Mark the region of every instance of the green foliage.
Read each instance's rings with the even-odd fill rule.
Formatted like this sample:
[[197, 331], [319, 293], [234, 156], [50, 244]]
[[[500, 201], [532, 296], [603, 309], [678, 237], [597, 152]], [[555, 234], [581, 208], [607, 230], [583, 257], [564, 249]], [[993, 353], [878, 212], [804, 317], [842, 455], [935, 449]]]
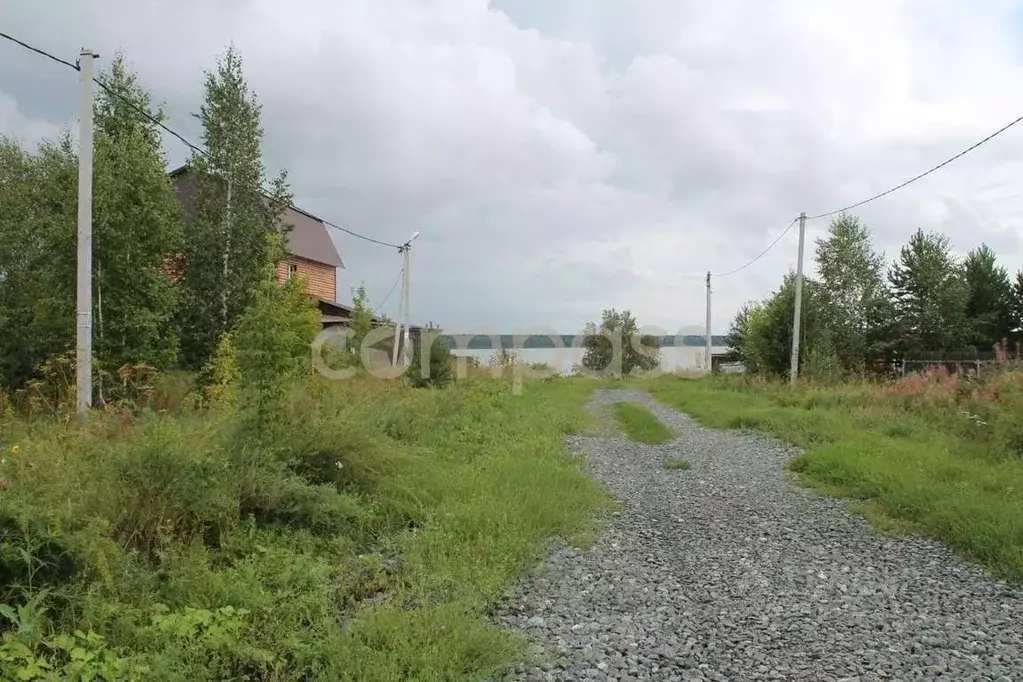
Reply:
[[42, 679], [139, 679], [180, 682], [211, 679], [303, 680], [483, 679], [523, 653], [517, 640], [489, 623], [489, 612], [507, 584], [531, 563], [553, 535], [579, 536], [590, 528], [590, 513], [607, 499], [574, 459], [563, 456], [563, 435], [582, 427], [590, 382], [528, 383], [514, 396], [503, 382], [469, 379], [441, 392], [411, 391], [402, 383], [363, 378], [342, 382], [306, 378], [290, 387], [278, 405], [274, 427], [257, 439], [238, 437], [249, 424], [247, 414], [229, 409], [171, 415], [142, 414], [125, 424], [118, 415], [98, 411], [89, 424], [17, 423], [18, 451], [7, 453], [0, 471], [8, 486], [0, 497], [0, 518], [11, 519], [0, 539], [0, 559], [19, 576], [3, 600], [15, 611], [41, 605], [40, 589], [49, 588], [51, 610], [28, 620], [33, 628], [11, 628], [0, 645], [0, 678], [41, 670]]
[[[782, 286], [761, 304], [748, 305], [736, 319], [729, 337], [741, 340], [739, 355], [749, 371], [777, 376], [785, 375], [789, 373], [791, 354], [792, 318], [795, 276], [790, 272], [783, 281]], [[806, 278], [803, 285], [801, 335], [801, 361], [809, 357], [819, 358], [823, 354], [834, 356], [834, 348], [831, 344], [830, 312], [825, 291], [816, 281]]]
[[352, 333], [349, 343], [349, 349], [359, 353], [367, 336], [373, 329], [373, 315], [368, 305], [368, 298], [365, 287], [361, 285], [353, 289], [353, 302], [350, 326]]
[[104, 637], [92, 631], [86, 633], [76, 629], [72, 635], [58, 634], [51, 637], [46, 636], [46, 609], [43, 603], [48, 594], [44, 591], [36, 594], [28, 601], [17, 608], [0, 603], [0, 615], [10, 624], [0, 637], [0, 675], [1, 679], [28, 682], [134, 682], [146, 679], [148, 668], [139, 661], [126, 658], [109, 647]]
[[[321, 328], [319, 312], [314, 302], [306, 293], [304, 282], [298, 277], [279, 284], [275, 277], [277, 258], [270, 258], [270, 264], [263, 267], [265, 275], [256, 292], [253, 302], [242, 315], [233, 334], [238, 364], [240, 398], [243, 407], [253, 410], [257, 423], [262, 424], [271, 421], [289, 385], [297, 378], [309, 372], [311, 344]], [[282, 248], [279, 234], [266, 236], [268, 253], [279, 252]]]
[[[177, 362], [177, 336], [172, 324], [178, 300], [162, 266], [164, 257], [178, 247], [182, 214], [166, 172], [156, 127], [116, 97], [100, 89], [95, 99], [95, 141], [93, 197], [94, 309], [94, 345], [96, 361], [113, 371], [126, 364], [166, 368]], [[37, 376], [37, 367], [73, 347], [76, 255], [77, 153], [67, 131], [55, 141], [46, 142], [32, 155], [10, 140], [0, 140], [0, 249], [0, 375], [0, 383], [18, 389]], [[119, 55], [103, 78], [110, 88], [142, 109], [150, 110], [149, 99]], [[95, 384], [100, 393], [107, 386], [104, 375], [98, 375]]]
[[511, 368], [520, 363], [519, 353], [515, 350], [502, 347], [496, 350], [492, 355], [488, 363], [491, 367], [503, 369]]
[[668, 442], [674, 438], [675, 434], [652, 413], [644, 407], [630, 403], [619, 402], [614, 405], [617, 421], [619, 426], [631, 440], [649, 444], [659, 444]]
[[957, 349], [966, 341], [969, 333], [965, 307], [970, 293], [961, 268], [951, 252], [948, 237], [936, 234], [926, 234], [919, 229], [901, 250], [899, 259], [892, 267], [888, 274], [893, 293], [897, 328], [904, 350], [930, 350]]
[[201, 393], [201, 399], [199, 405], [214, 406], [233, 406], [237, 398], [237, 384], [241, 375], [234, 343], [231, 333], [222, 335], [216, 346], [213, 354], [199, 373], [197, 380]]
[[183, 359], [188, 367], [200, 367], [212, 353], [218, 340], [233, 327], [253, 301], [265, 275], [265, 264], [279, 262], [280, 252], [268, 249], [267, 236], [289, 230], [289, 226], [280, 224], [280, 218], [292, 201], [284, 173], [270, 183], [269, 198], [263, 196], [265, 170], [261, 159], [260, 148], [263, 133], [260, 123], [260, 106], [244, 79], [241, 57], [232, 46], [219, 62], [215, 72], [207, 72], [205, 82], [205, 100], [198, 115], [203, 127], [203, 142], [207, 155], [196, 154], [191, 161], [186, 180], [194, 188], [195, 218], [187, 225], [181, 264], [183, 302], [181, 320]]
[[869, 231], [856, 217], [843, 214], [832, 221], [826, 238], [819, 238], [816, 243], [816, 262], [820, 277], [821, 305], [827, 308], [829, 338], [820, 347], [811, 349], [806, 361], [812, 360], [816, 373], [830, 376], [843, 372], [860, 374], [878, 349], [874, 346], [874, 337], [884, 319], [880, 314], [887, 298], [884, 283], [883, 255], [875, 253]]
[[[411, 386], [418, 388], [424, 388], [428, 387], [439, 388], [450, 384], [453, 378], [452, 357], [450, 350], [439, 340], [440, 330], [436, 330], [429, 332], [423, 331], [419, 343], [414, 344], [412, 360], [406, 374], [408, 380]], [[423, 355], [423, 346], [429, 348], [429, 353], [425, 362]]]
[[171, 662], [176, 666], [181, 666], [204, 679], [230, 679], [246, 668], [262, 671], [273, 665], [274, 653], [246, 644], [245, 637], [248, 627], [246, 620], [250, 614], [248, 610], [225, 606], [213, 610], [189, 607], [174, 612], [163, 604], [156, 604], [151, 619], [151, 627], [155, 640], [170, 644], [156, 657], [161, 667]]
[[162, 370], [175, 365], [178, 359], [178, 338], [174, 320], [178, 305], [177, 290], [165, 272], [165, 257], [180, 250], [183, 213], [171, 181], [167, 175], [157, 125], [144, 119], [124, 99], [162, 121], [162, 111], [152, 111], [148, 95], [140, 88], [136, 76], [128, 71], [123, 55], [117, 55], [108, 72], [102, 76], [109, 89], [98, 89], [95, 107], [95, 169], [93, 185], [94, 295], [94, 345], [96, 358], [110, 368], [140, 362]]
[[746, 355], [747, 351], [748, 330], [751, 319], [756, 314], [760, 304], [753, 301], [748, 301], [742, 305], [730, 324], [726, 340], [728, 351], [736, 356], [739, 361], [749, 365], [749, 361]]
[[659, 346], [656, 338], [646, 335], [640, 337], [635, 319], [628, 310], [620, 312], [613, 309], [603, 311], [599, 327], [591, 322], [586, 325], [584, 343], [585, 352], [582, 362], [583, 367], [589, 371], [612, 376], [629, 375], [639, 371], [647, 371], [657, 368], [659, 364]]
[[691, 463], [685, 459], [677, 458], [668, 458], [663, 463], [664, 468], [670, 470], [687, 470], [691, 468]]
[[[1012, 285], [1005, 269], [998, 265], [994, 252], [984, 244], [974, 250], [961, 262], [953, 256], [947, 236], [916, 231], [900, 252], [898, 260], [885, 270], [882, 255], [874, 251], [868, 229], [853, 216], [843, 215], [832, 221], [827, 237], [816, 240], [816, 262], [820, 280], [804, 279], [800, 372], [811, 379], [828, 382], [882, 368], [908, 354], [959, 351], [970, 345], [987, 352], [1007, 337], [1018, 337], [1023, 324], [1023, 272]], [[729, 332], [729, 347], [752, 372], [778, 376], [786, 372], [791, 345], [792, 283], [791, 274], [769, 299], [744, 305], [733, 320]]]
[[963, 274], [968, 292], [965, 308], [965, 314], [972, 326], [968, 343], [987, 351], [996, 343], [1009, 337], [1013, 329], [1012, 316], [1012, 285], [1007, 271], [997, 264], [995, 253], [985, 243], [978, 248], [970, 251], [963, 264]]
[[1009, 308], [1010, 312], [1010, 330], [1012, 334], [1012, 338], [1018, 343], [1023, 337], [1023, 269], [1016, 274], [1012, 282]]
[[16, 390], [37, 375], [37, 368], [50, 358], [72, 348], [74, 339], [75, 225], [77, 206], [77, 159], [70, 135], [66, 132], [56, 141], [43, 143], [34, 154], [28, 154], [15, 142], [0, 137], [0, 249], [0, 369], [0, 384]]

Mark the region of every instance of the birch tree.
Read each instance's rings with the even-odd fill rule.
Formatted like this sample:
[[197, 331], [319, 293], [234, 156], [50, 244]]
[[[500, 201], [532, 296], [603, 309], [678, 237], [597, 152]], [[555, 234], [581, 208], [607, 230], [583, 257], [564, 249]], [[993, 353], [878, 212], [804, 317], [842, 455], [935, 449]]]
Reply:
[[182, 269], [184, 300], [182, 311], [182, 351], [185, 364], [197, 368], [209, 357], [221, 336], [230, 330], [250, 303], [269, 263], [278, 259], [267, 247], [269, 235], [284, 229], [279, 219], [292, 200], [283, 172], [268, 184], [261, 155], [262, 129], [260, 120], [261, 106], [245, 80], [241, 55], [231, 46], [219, 61], [215, 70], [205, 73], [205, 99], [198, 116], [203, 128], [202, 139], [205, 153], [194, 155], [190, 162], [190, 175], [195, 188], [195, 216], [188, 226], [184, 242]]
[[163, 120], [163, 110], [153, 107], [149, 96], [128, 69], [123, 53], [116, 56], [109, 70], [100, 76], [107, 87], [98, 90], [94, 109], [95, 135], [94, 210], [94, 349], [99, 360], [111, 370], [126, 363], [143, 362], [159, 368], [171, 367], [178, 361], [178, 335], [174, 324], [178, 303], [177, 290], [164, 268], [165, 258], [180, 249], [183, 214], [167, 171], [157, 124], [139, 112], [145, 112], [154, 120]]
[[832, 221], [826, 238], [817, 239], [815, 256], [820, 275], [819, 288], [829, 312], [829, 326], [838, 360], [846, 371], [861, 372], [870, 353], [870, 332], [878, 308], [886, 294], [883, 284], [883, 256], [874, 251], [869, 231], [856, 217], [843, 214]]

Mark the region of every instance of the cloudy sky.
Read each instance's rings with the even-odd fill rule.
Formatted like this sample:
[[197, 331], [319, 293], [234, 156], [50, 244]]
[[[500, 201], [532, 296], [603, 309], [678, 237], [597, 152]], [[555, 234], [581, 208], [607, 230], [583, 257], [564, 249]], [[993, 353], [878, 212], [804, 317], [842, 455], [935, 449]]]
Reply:
[[[857, 201], [926, 169], [1023, 114], [1023, 0], [856, 0], [851, 2], [802, 0], [313, 0], [96, 0], [92, 2], [0, 0], [0, 29], [73, 61], [83, 45], [101, 53], [100, 67], [121, 48], [156, 100], [165, 102], [172, 126], [194, 140], [203, 73], [232, 40], [244, 56], [248, 78], [263, 104], [266, 164], [290, 170], [297, 206], [384, 241], [399, 242], [419, 230], [411, 269], [413, 322], [433, 321], [455, 332], [480, 328], [508, 332], [542, 326], [572, 333], [607, 307], [630, 308], [643, 324], [674, 330], [704, 323], [703, 271], [732, 271], [758, 254], [801, 212], [820, 213]], [[960, 253], [986, 240], [1013, 272], [1023, 266], [1022, 124], [942, 171], [858, 211], [890, 257], [916, 228], [946, 232]], [[76, 121], [77, 74], [0, 41], [0, 132], [33, 143]], [[768, 255], [740, 273], [714, 281], [714, 330], [722, 333], [742, 301], [767, 295], [796, 260], [796, 230], [791, 230]], [[341, 297], [361, 281], [379, 303], [401, 267], [395, 252], [338, 234], [336, 241], [348, 268], [340, 273]], [[807, 254], [827, 223], [808, 222]], [[172, 165], [186, 158], [180, 143], [166, 141]], [[383, 309], [394, 314], [396, 293]]]

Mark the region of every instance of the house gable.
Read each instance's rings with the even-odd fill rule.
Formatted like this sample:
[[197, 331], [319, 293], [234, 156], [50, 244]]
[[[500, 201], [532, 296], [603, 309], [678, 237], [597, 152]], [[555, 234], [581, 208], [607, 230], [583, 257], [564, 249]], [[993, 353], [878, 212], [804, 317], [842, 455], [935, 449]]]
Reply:
[[[286, 247], [289, 253], [299, 259], [331, 268], [344, 268], [344, 264], [329, 234], [326, 223], [321, 219], [291, 205], [281, 217], [282, 222], [292, 227], [286, 237]], [[189, 219], [193, 219], [196, 213], [194, 187], [189, 177], [190, 170], [187, 165], [171, 171], [170, 175], [175, 184], [179, 202], [182, 204]], [[336, 295], [336, 280], [334, 290]]]
[[308, 295], [318, 299], [335, 300], [337, 295], [336, 279], [336, 269], [332, 266], [292, 254], [282, 260], [278, 267], [278, 278], [282, 281], [295, 277], [303, 277], [306, 281]]

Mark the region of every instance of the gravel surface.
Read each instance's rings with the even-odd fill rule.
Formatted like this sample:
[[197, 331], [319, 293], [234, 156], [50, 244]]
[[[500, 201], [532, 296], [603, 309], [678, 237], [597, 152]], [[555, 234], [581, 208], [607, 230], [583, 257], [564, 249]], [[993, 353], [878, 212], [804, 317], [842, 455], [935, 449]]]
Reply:
[[[822, 497], [796, 485], [784, 465], [798, 451], [777, 441], [749, 433], [709, 430], [638, 391], [597, 391], [593, 407], [607, 413], [607, 406], [620, 400], [644, 404], [679, 433], [674, 442], [656, 446], [633, 443], [621, 437], [571, 437], [571, 446], [585, 455], [590, 469], [624, 504], [589, 551], [554, 545], [544, 566], [527, 578], [498, 610], [498, 621], [523, 630], [533, 644], [535, 660], [506, 674], [505, 680], [861, 680], [1023, 680], [1023, 601], [1019, 592], [993, 580], [936, 541], [915, 537], [893, 539], [873, 532], [862, 518], [848, 513], [841, 501]], [[693, 465], [689, 470], [665, 470], [665, 458], [684, 458]]]

